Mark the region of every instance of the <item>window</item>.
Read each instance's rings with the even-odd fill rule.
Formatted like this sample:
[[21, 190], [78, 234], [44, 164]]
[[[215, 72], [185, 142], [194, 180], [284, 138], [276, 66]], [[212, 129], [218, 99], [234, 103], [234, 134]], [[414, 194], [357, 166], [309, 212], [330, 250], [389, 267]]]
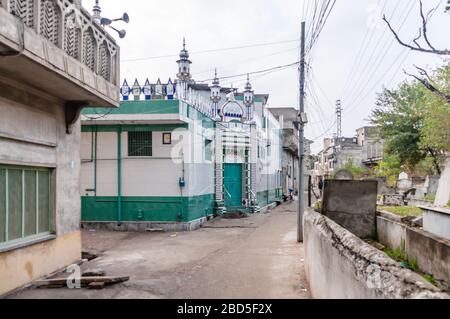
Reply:
[[212, 148], [212, 140], [210, 140], [206, 139], [204, 143], [205, 147], [204, 146], [205, 161], [212, 161], [212, 157], [213, 153]]
[[50, 201], [51, 191], [51, 173], [49, 169], [26, 168], [19, 167], [0, 166], [0, 248], [3, 244], [33, 236], [50, 233], [51, 227], [51, 205]]
[[152, 132], [128, 132], [128, 156], [133, 157], [148, 157], [152, 156]]

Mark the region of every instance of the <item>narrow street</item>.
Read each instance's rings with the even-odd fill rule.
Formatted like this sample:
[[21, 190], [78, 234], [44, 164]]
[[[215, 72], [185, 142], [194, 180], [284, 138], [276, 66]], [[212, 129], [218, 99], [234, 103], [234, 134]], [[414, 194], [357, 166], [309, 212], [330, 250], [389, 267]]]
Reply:
[[76, 289], [27, 289], [9, 297], [12, 298], [193, 298], [309, 298], [303, 267], [303, 247], [296, 243], [296, 204], [282, 205], [266, 214], [261, 214], [242, 219], [216, 219], [209, 222], [200, 230], [188, 233], [126, 233], [95, 231], [83, 231], [83, 250], [96, 253], [100, 256], [82, 265], [82, 270], [99, 268], [105, 270], [108, 275], [121, 275], [130, 276], [130, 281], [100, 290]]

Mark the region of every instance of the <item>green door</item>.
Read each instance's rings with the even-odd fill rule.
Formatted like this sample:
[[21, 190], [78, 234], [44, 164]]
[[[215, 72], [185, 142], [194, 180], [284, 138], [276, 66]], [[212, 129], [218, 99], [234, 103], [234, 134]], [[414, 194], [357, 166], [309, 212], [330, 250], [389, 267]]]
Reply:
[[242, 206], [242, 164], [224, 164], [224, 176], [225, 198], [225, 207], [238, 207]]

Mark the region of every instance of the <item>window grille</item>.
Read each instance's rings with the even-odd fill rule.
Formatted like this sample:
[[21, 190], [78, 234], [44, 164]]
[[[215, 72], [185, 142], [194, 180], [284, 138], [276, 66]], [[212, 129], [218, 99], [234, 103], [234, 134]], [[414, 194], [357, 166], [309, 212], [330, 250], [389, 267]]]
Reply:
[[128, 132], [128, 156], [133, 157], [148, 157], [152, 156], [152, 132]]

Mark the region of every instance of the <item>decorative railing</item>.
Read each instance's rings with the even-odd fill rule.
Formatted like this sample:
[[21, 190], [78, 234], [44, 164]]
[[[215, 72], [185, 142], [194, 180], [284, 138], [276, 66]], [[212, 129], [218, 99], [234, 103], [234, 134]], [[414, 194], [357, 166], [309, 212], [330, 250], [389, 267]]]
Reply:
[[22, 21], [26, 27], [34, 29], [36, 33], [42, 36], [64, 51], [73, 58], [81, 62], [94, 72], [115, 85], [119, 85], [118, 80], [118, 68], [119, 60], [118, 47], [114, 40], [92, 17], [86, 10], [82, 8], [80, 0], [0, 0], [0, 6]]

